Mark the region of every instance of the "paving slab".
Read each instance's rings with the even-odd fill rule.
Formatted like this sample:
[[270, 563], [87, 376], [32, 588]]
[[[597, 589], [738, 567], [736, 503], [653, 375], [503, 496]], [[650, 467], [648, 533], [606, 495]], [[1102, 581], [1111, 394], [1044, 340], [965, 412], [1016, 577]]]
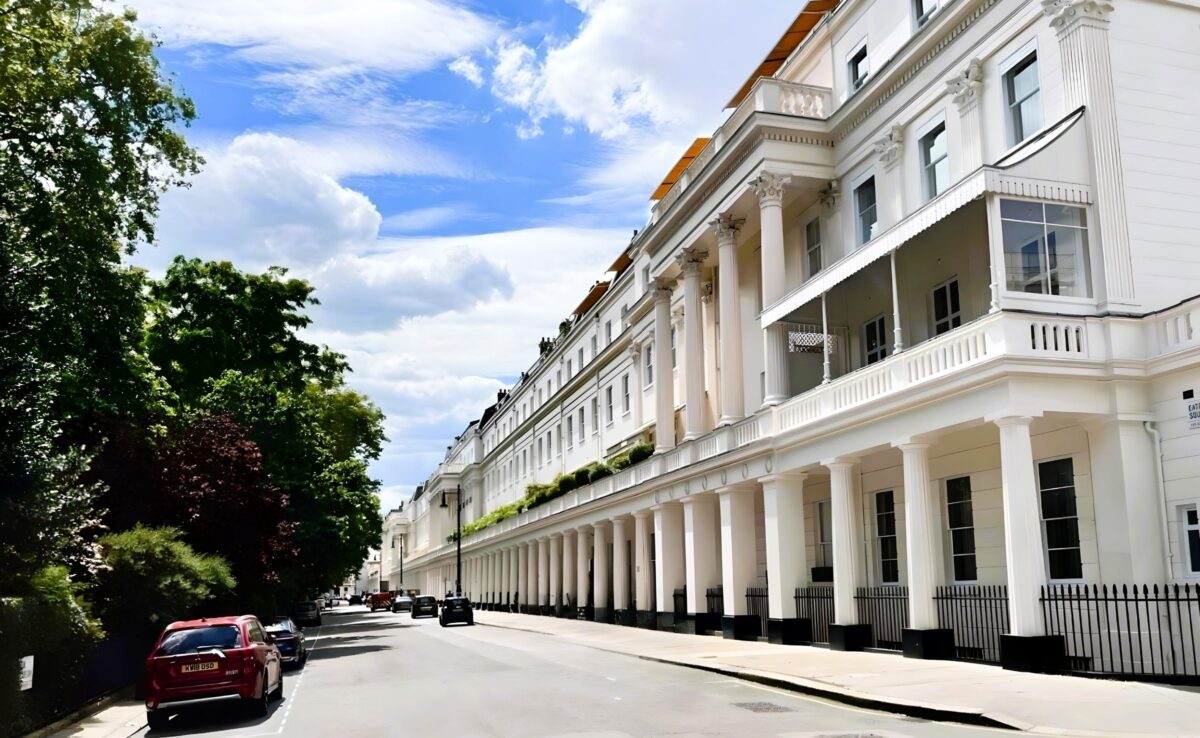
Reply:
[[583, 621], [496, 612], [476, 612], [476, 623], [541, 633], [602, 650], [711, 670], [885, 710], [1054, 735], [1117, 738], [1129, 737], [1146, 738], [1200, 738], [1200, 690], [1147, 683], [1013, 672], [987, 665], [948, 661], [926, 661], [888, 654], [832, 651], [823, 648], [725, 640], [717, 637], [669, 633]]

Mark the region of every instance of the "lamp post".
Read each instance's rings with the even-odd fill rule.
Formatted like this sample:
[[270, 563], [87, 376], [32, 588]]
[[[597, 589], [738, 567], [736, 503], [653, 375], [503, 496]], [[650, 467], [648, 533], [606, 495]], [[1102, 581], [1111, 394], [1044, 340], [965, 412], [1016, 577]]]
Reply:
[[405, 534], [400, 534], [399, 575], [399, 580], [400, 584], [399, 588], [402, 596], [406, 594], [404, 586], [404, 575], [403, 570], [404, 552]]
[[462, 596], [463, 592], [462, 588], [461, 573], [461, 518], [462, 506], [461, 485], [457, 485], [455, 492], [443, 491], [440, 507], [444, 509], [448, 507], [446, 500], [446, 494], [456, 494], [456, 527], [455, 531], [456, 549], [456, 575], [455, 592], [456, 596]]

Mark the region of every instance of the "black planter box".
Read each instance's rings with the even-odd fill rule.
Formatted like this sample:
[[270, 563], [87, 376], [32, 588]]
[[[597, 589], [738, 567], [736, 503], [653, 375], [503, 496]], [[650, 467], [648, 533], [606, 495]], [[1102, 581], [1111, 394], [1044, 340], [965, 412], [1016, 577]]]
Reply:
[[612, 623], [612, 612], [606, 608], [600, 608], [598, 607], [594, 609], [594, 616], [593, 618], [595, 622], [608, 623]]
[[636, 623], [638, 628], [654, 630], [658, 629], [657, 617], [657, 613], [653, 611], [642, 611], [638, 610], [636, 614]]
[[656, 615], [656, 629], [664, 631], [676, 632], [676, 624], [675, 617], [673, 612], [658, 612]]
[[697, 616], [689, 614], [681, 618], [672, 616], [674, 621], [674, 632], [684, 634], [695, 634], [698, 632], [697, 627]]
[[725, 639], [742, 640], [756, 640], [760, 633], [760, 618], [755, 615], [726, 615], [721, 618], [722, 626], [722, 634]]
[[721, 615], [714, 613], [696, 613], [694, 619], [695, 633], [705, 635], [712, 631], [722, 632], [722, 628]]
[[950, 629], [904, 629], [902, 637], [903, 642], [902, 649], [904, 657], [931, 660], [951, 660], [955, 658], [954, 632]]
[[629, 627], [636, 627], [637, 623], [637, 614], [635, 610], [631, 609], [622, 609], [616, 611], [616, 624]]
[[1000, 664], [1002, 668], [1017, 671], [1052, 674], [1066, 673], [1068, 664], [1066, 655], [1065, 640], [1062, 636], [1021, 636], [1004, 634], [1000, 638]]
[[806, 618], [785, 618], [781, 619], [773, 618], [768, 621], [768, 631], [767, 635], [769, 643], [787, 645], [799, 645], [812, 643], [812, 631], [811, 620]]
[[829, 629], [830, 642], [829, 646], [831, 650], [842, 651], [861, 651], [873, 644], [871, 625], [867, 624], [844, 625], [830, 624]]

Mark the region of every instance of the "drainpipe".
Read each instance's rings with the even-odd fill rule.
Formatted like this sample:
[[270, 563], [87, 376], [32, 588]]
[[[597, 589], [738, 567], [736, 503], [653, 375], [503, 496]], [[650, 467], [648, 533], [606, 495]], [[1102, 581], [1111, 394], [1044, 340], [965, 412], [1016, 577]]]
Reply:
[[1161, 434], [1157, 429], [1153, 421], [1144, 421], [1144, 428], [1151, 437], [1153, 441], [1155, 451], [1154, 468], [1159, 505], [1160, 520], [1164, 560], [1166, 565], [1166, 575], [1169, 579], [1174, 576], [1173, 559], [1168, 529], [1167, 503], [1162, 460], [1162, 443]]

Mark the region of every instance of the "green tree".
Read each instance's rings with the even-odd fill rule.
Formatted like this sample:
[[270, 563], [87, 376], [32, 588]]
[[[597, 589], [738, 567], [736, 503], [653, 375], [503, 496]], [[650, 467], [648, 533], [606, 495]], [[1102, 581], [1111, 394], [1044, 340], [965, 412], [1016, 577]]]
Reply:
[[236, 583], [229, 566], [221, 556], [199, 554], [182, 539], [182, 533], [173, 527], [149, 528], [138, 525], [131, 530], [105, 536], [100, 539], [106, 569], [96, 585], [101, 605], [100, 616], [106, 627], [113, 632], [152, 631], [172, 621], [198, 616], [204, 606], [228, 601]]
[[275, 266], [258, 275], [240, 271], [228, 262], [211, 262], [175, 257], [163, 279], [153, 283], [149, 291], [154, 302], [153, 318], [145, 336], [148, 354], [185, 406], [194, 403], [207, 392], [210, 382], [229, 370], [257, 375], [278, 386], [300, 392], [309, 380], [328, 385], [336, 384], [346, 367], [343, 356], [301, 340], [296, 333], [312, 322], [303, 309], [317, 303], [312, 286], [303, 280], [286, 278], [286, 270]]
[[327, 387], [311, 382], [306, 389], [308, 400], [316, 410], [319, 422], [328, 440], [330, 451], [335, 460], [342, 461], [354, 458], [377, 459], [382, 452], [383, 443], [387, 441], [383, 429], [384, 414], [367, 396], [347, 387]]

